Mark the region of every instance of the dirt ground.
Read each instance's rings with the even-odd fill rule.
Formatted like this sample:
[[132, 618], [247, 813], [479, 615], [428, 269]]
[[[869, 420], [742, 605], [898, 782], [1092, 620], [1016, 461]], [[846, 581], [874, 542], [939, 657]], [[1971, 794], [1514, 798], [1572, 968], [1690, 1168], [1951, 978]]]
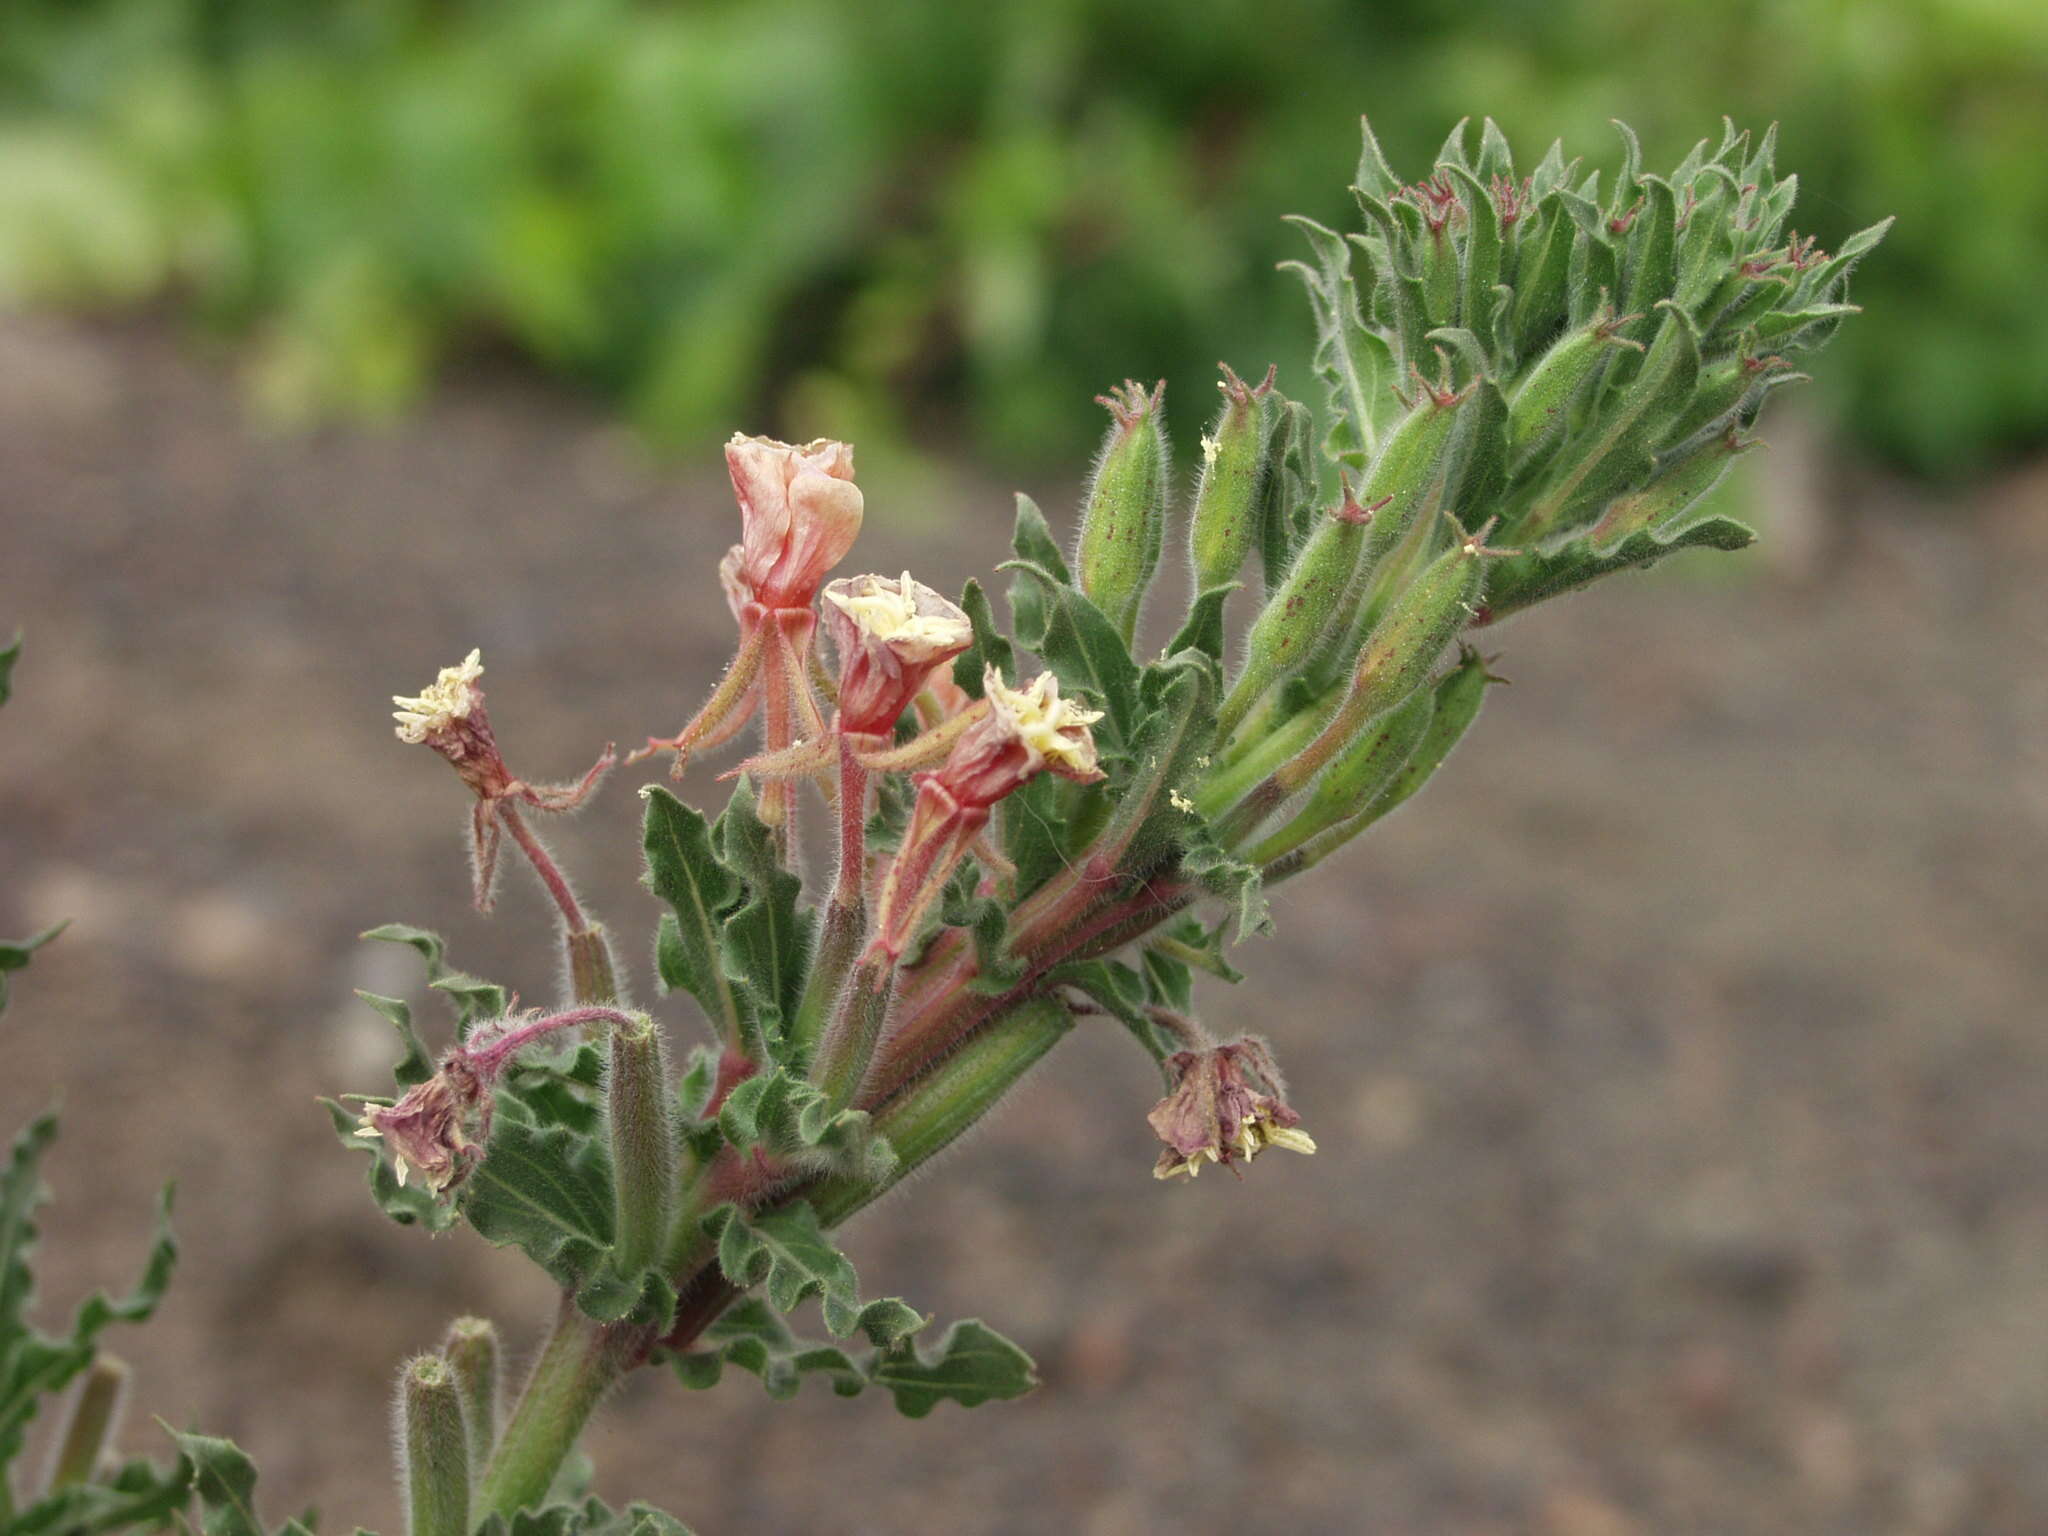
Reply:
[[[1046, 1385], [1026, 1401], [901, 1421], [882, 1396], [772, 1404], [748, 1377], [698, 1396], [650, 1373], [623, 1392], [593, 1439], [601, 1492], [670, 1507], [706, 1536], [764, 1533], [1462, 1533], [2018, 1533], [2048, 1530], [2048, 881], [2047, 473], [1931, 514], [1881, 485], [1830, 475], [1835, 507], [1792, 574], [1752, 557], [1749, 579], [1627, 579], [1512, 626], [1484, 726], [1428, 795], [1334, 869], [1280, 899], [1281, 935], [1239, 956], [1259, 985], [1207, 996], [1210, 1018], [1270, 1034], [1322, 1153], [1171, 1188], [1150, 1178], [1151, 1071], [1121, 1036], [1080, 1031], [990, 1129], [850, 1232], [866, 1287], [949, 1317], [983, 1314], [1038, 1356]], [[500, 740], [530, 776], [568, 776], [604, 742], [676, 726], [724, 659], [724, 616], [711, 566], [736, 523], [716, 475], [656, 476], [592, 408], [481, 366], [404, 427], [278, 436], [245, 420], [229, 375], [158, 326], [12, 321], [0, 327], [0, 626], [30, 639], [0, 731], [0, 933], [75, 920], [17, 983], [6, 1018], [0, 1124], [63, 1099], [44, 1272], [46, 1305], [132, 1273], [156, 1184], [175, 1176], [185, 1262], [158, 1325], [119, 1337], [147, 1411], [238, 1439], [258, 1456], [272, 1519], [317, 1500], [331, 1526], [395, 1527], [386, 1417], [394, 1364], [462, 1309], [490, 1313], [528, 1347], [549, 1305], [521, 1258], [385, 1224], [312, 1100], [388, 1083], [386, 1029], [350, 989], [421, 994], [410, 953], [354, 939], [386, 919], [440, 927], [457, 961], [544, 1002], [558, 983], [544, 906], [516, 879], [489, 920], [467, 910], [460, 787], [437, 761], [393, 741], [386, 702], [480, 644]], [[1005, 488], [962, 474], [871, 463], [864, 567], [956, 581], [1001, 557], [1010, 519]], [[646, 978], [654, 903], [637, 885], [636, 777], [624, 774], [557, 845]], [[163, 1445], [139, 1414], [128, 1446]]]

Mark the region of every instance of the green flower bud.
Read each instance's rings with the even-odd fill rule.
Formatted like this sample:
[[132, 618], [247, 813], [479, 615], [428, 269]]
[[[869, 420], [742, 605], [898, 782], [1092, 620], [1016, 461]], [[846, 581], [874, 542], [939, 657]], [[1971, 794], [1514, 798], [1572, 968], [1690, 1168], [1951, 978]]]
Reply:
[[1436, 704], [1433, 690], [1419, 688], [1409, 699], [1358, 734], [1333, 760], [1317, 780], [1304, 805], [1286, 825], [1246, 854], [1247, 862], [1262, 866], [1297, 847], [1315, 835], [1362, 812], [1382, 795], [1417, 747], [1428, 728]]
[[616, 1204], [616, 1233], [610, 1262], [621, 1275], [631, 1276], [658, 1262], [665, 1246], [673, 1210], [678, 1151], [664, 1037], [658, 1025], [645, 1014], [632, 1014], [631, 1023], [614, 1026], [610, 1036], [610, 1061], [607, 1079], [607, 1110]]
[[1418, 379], [1422, 398], [1383, 441], [1357, 497], [1347, 487], [1344, 502], [1322, 521], [1291, 567], [1285, 581], [1254, 622], [1246, 641], [1245, 666], [1220, 711], [1218, 737], [1226, 739], [1265, 693], [1344, 635], [1346, 616], [1357, 585], [1396, 546], [1430, 498], [1465, 395]]
[[425, 1354], [408, 1361], [402, 1369], [399, 1402], [400, 1479], [407, 1501], [407, 1526], [410, 1536], [469, 1536], [471, 1480], [470, 1458], [456, 1374], [440, 1355]]
[[1249, 553], [1258, 530], [1261, 491], [1280, 414], [1265, 407], [1277, 372], [1271, 367], [1261, 385], [1249, 388], [1227, 365], [1222, 365], [1224, 402], [1212, 435], [1202, 439], [1203, 467], [1196, 491], [1189, 544], [1197, 595], [1235, 580]]
[[480, 1476], [496, 1441], [499, 1409], [500, 1341], [494, 1325], [486, 1318], [463, 1316], [452, 1321], [441, 1351], [453, 1373], [461, 1399], [473, 1472]]
[[1518, 465], [1563, 434], [1573, 403], [1615, 346], [1640, 346], [1617, 336], [1617, 331], [1635, 317], [1619, 317], [1606, 313], [1589, 324], [1559, 338], [1530, 369], [1510, 396], [1509, 441], [1511, 459]]
[[1168, 497], [1168, 450], [1163, 419], [1164, 380], [1150, 394], [1128, 381], [1099, 400], [1112, 413], [1113, 423], [1091, 477], [1086, 497], [1076, 563], [1081, 589], [1111, 621], [1127, 644], [1134, 638], [1139, 614], [1162, 549]]
[[1645, 489], [1615, 498], [1585, 536], [1593, 553], [1603, 556], [1637, 532], [1661, 530], [1672, 526], [1718, 486], [1737, 456], [1755, 446], [1755, 439], [1741, 439], [1733, 428], [1666, 468]]
[[1402, 704], [1424, 683], [1447, 645], [1474, 616], [1483, 585], [1483, 557], [1500, 554], [1483, 545], [1490, 526], [1470, 535], [1463, 532], [1394, 599], [1367, 640], [1353, 674], [1351, 689], [1320, 737], [1274, 773], [1273, 782], [1284, 795], [1300, 789], [1354, 739], [1365, 726]]
[[75, 1389], [64, 1425], [53, 1448], [46, 1488], [51, 1493], [94, 1482], [106, 1460], [124, 1413], [131, 1371], [118, 1357], [102, 1353], [96, 1355]]
[[[1438, 682], [1433, 692], [1417, 696], [1431, 700], [1426, 722], [1419, 739], [1383, 789], [1356, 814], [1302, 840], [1298, 847], [1263, 860], [1268, 883], [1313, 867], [1417, 793], [1453, 750], [1476, 718], [1488, 687], [1503, 680], [1487, 672], [1485, 662], [1475, 650], [1466, 647], [1457, 666]], [[1412, 702], [1399, 715], [1415, 707]]]

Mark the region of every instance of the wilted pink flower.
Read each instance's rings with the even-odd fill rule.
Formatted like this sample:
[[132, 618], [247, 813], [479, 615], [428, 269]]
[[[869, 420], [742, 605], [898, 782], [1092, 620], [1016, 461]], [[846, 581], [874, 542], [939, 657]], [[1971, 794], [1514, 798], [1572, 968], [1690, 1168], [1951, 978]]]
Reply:
[[863, 495], [853, 480], [852, 449], [843, 443], [820, 439], [799, 447], [764, 438], [737, 435], [727, 444], [726, 460], [743, 519], [737, 576], [751, 596], [768, 608], [808, 608], [823, 578], [851, 548], [862, 522]]
[[1198, 1051], [1180, 1051], [1166, 1059], [1177, 1086], [1147, 1116], [1165, 1148], [1154, 1171], [1157, 1178], [1194, 1177], [1206, 1161], [1230, 1166], [1251, 1159], [1270, 1146], [1310, 1154], [1316, 1150], [1313, 1140], [1299, 1128], [1301, 1117], [1284, 1102], [1284, 1087], [1270, 1053], [1260, 1039], [1248, 1037]]
[[[1102, 714], [1061, 698], [1053, 674], [1041, 674], [1027, 689], [1010, 689], [993, 666], [984, 672], [984, 711], [962, 730], [939, 769], [917, 774], [918, 794], [907, 829], [883, 882], [875, 946], [892, 960], [900, 956], [961, 860], [981, 837], [994, 805], [1044, 770], [1085, 783], [1102, 779], [1090, 727]], [[986, 861], [997, 865], [1000, 857], [987, 847]]]
[[420, 696], [393, 696], [398, 739], [413, 744], [425, 744], [447, 759], [476, 796], [471, 828], [475, 903], [479, 910], [490, 910], [502, 830], [509, 825], [518, 839], [530, 840], [517, 808], [522, 805], [546, 813], [565, 813], [581, 806], [616, 761], [610, 745], [578, 783], [566, 785], [532, 785], [516, 777], [505, 764], [491, 726], [478, 680], [484, 673], [479, 650], [473, 649], [460, 665], [444, 668]]
[[488, 1120], [488, 1093], [481, 1079], [457, 1056], [451, 1056], [434, 1076], [412, 1087], [394, 1105], [369, 1105], [362, 1114], [357, 1136], [383, 1140], [389, 1145], [399, 1185], [405, 1185], [410, 1169], [417, 1169], [429, 1189], [439, 1195], [459, 1184], [482, 1154], [481, 1143], [468, 1139], [464, 1122], [484, 1104], [483, 1115]]
[[873, 574], [835, 581], [824, 588], [822, 614], [840, 660], [838, 707], [841, 730], [862, 735], [887, 735], [936, 669], [965, 651], [972, 642], [972, 624], [962, 609], [905, 572], [897, 582]]

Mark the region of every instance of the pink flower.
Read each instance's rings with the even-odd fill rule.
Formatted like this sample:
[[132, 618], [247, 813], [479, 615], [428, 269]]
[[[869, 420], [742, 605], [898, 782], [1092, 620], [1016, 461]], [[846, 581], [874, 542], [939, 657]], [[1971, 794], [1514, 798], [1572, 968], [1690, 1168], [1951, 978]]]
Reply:
[[905, 572], [896, 582], [872, 574], [834, 581], [824, 588], [822, 614], [840, 660], [838, 707], [842, 730], [870, 736], [887, 735], [936, 669], [965, 651], [973, 641], [971, 622], [961, 609]]
[[808, 608], [826, 574], [847, 554], [861, 527], [864, 496], [854, 483], [851, 446], [824, 439], [798, 447], [764, 438], [737, 435], [726, 445], [726, 460], [743, 519], [737, 574], [739, 584], [766, 608]]

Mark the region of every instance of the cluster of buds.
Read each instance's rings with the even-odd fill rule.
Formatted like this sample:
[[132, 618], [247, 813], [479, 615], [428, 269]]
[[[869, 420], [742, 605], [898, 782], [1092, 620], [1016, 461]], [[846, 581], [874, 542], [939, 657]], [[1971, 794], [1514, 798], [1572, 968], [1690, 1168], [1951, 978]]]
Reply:
[[1196, 1177], [1206, 1162], [1229, 1167], [1252, 1160], [1263, 1150], [1276, 1147], [1304, 1154], [1315, 1153], [1315, 1142], [1300, 1128], [1301, 1118], [1285, 1101], [1285, 1089], [1269, 1051], [1261, 1039], [1246, 1037], [1230, 1043], [1174, 1053], [1165, 1061], [1175, 1087], [1147, 1116], [1164, 1147], [1154, 1171], [1157, 1178]]

